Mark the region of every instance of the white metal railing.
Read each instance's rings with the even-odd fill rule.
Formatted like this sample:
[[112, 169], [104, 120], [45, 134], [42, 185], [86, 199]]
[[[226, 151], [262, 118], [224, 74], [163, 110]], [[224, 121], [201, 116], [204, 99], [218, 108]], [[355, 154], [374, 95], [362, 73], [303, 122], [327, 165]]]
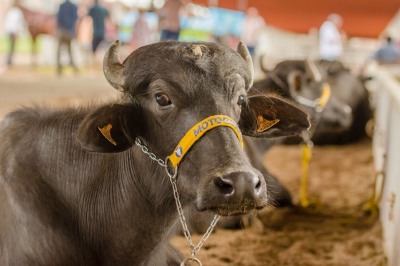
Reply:
[[388, 69], [381, 67], [377, 69], [375, 79], [375, 104], [376, 108], [375, 115], [375, 125], [373, 141], [373, 146], [374, 162], [377, 173], [382, 172], [381, 177], [384, 177], [384, 182], [378, 182], [378, 188], [383, 185], [383, 192], [380, 204], [381, 211], [380, 216], [383, 229], [384, 246], [388, 259], [388, 266], [400, 266], [400, 81], [400, 77]]

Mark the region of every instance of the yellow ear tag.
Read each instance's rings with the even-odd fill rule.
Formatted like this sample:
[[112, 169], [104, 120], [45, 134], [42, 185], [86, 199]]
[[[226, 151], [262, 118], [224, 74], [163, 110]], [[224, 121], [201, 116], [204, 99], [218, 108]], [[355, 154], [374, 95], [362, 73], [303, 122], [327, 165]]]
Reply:
[[112, 139], [111, 132], [112, 126], [111, 124], [107, 124], [107, 125], [101, 128], [99, 126], [98, 128], [102, 135], [111, 143], [115, 146], [117, 146], [117, 144], [113, 138]]
[[280, 119], [268, 120], [263, 117], [264, 116], [259, 115], [257, 118], [257, 122], [258, 126], [257, 131], [259, 133], [261, 133], [265, 131], [273, 126], [279, 122], [280, 122]]

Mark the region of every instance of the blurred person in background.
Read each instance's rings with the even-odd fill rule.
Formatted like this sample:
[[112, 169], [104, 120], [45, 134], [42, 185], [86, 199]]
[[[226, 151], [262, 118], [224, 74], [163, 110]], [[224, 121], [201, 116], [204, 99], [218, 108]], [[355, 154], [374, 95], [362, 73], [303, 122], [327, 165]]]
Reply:
[[376, 61], [379, 64], [396, 64], [400, 63], [400, 51], [399, 49], [393, 41], [393, 40], [391, 36], [386, 36], [383, 45], [373, 54], [372, 59]]
[[213, 41], [231, 48], [235, 50], [239, 42], [239, 38], [233, 34], [229, 32], [219, 36], [213, 36], [212, 42]]
[[132, 50], [135, 50], [140, 47], [151, 43], [151, 30], [149, 25], [146, 19], [146, 15], [147, 11], [145, 9], [139, 8], [138, 11], [138, 16], [135, 22], [134, 23], [132, 30], [132, 36], [130, 41], [130, 45]]
[[180, 29], [180, 15], [181, 9], [189, 2], [181, 0], [166, 0], [164, 6], [157, 12], [159, 17], [160, 41], [169, 40], [173, 40], [177, 41], [179, 39]]
[[19, 7], [19, 3], [17, 0], [12, 3], [12, 4], [5, 15], [4, 24], [4, 28], [7, 35], [9, 39], [9, 48], [7, 57], [7, 61], [6, 63], [8, 67], [12, 65], [13, 63], [13, 59], [15, 50], [15, 46], [18, 35], [21, 34], [24, 28], [24, 23], [25, 23], [23, 14], [20, 8]]
[[319, 30], [319, 46], [320, 58], [323, 60], [327, 60], [331, 61], [339, 59], [343, 53], [343, 48], [344, 44], [345, 36], [341, 28], [342, 28], [343, 20], [341, 16], [337, 14], [330, 14], [327, 19], [322, 25]]
[[89, 8], [88, 15], [92, 18], [93, 32], [92, 39], [92, 43], [93, 63], [97, 62], [95, 60], [95, 58], [96, 52], [99, 46], [105, 39], [106, 23], [106, 19], [109, 18], [109, 12], [107, 8], [99, 3], [99, 0], [95, 0], [94, 5]]
[[82, 52], [81, 54], [82, 58], [82, 62], [86, 65], [92, 65], [92, 37], [93, 33], [92, 18], [88, 16], [88, 12], [89, 6], [84, 3], [83, 4], [79, 4], [78, 9], [78, 17], [77, 30], [76, 39]]
[[246, 12], [246, 15], [244, 20], [242, 34], [241, 39], [246, 45], [250, 53], [254, 60], [255, 51], [260, 31], [264, 28], [265, 24], [265, 21], [263, 17], [259, 15], [259, 14], [258, 10], [254, 7], [249, 7]]
[[76, 25], [78, 17], [78, 9], [76, 5], [69, 0], [65, 0], [64, 2], [60, 4], [59, 9], [57, 15], [57, 35], [59, 43], [57, 53], [57, 72], [60, 76], [62, 74], [61, 49], [66, 46], [70, 61], [70, 64], [73, 68], [77, 74], [78, 69], [74, 63], [71, 46], [72, 41], [75, 37], [76, 31]]

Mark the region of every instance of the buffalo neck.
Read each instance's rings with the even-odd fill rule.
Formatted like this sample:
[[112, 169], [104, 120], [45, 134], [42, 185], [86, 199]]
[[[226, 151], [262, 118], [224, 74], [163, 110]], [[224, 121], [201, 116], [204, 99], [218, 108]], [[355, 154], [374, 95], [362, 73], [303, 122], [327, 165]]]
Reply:
[[[172, 190], [170, 183], [164, 169], [141, 151], [138, 147], [134, 146], [128, 151], [112, 155], [105, 155], [107, 159], [115, 162], [111, 167], [104, 169], [104, 175], [97, 180], [98, 184], [87, 189], [86, 196], [82, 196], [81, 200], [84, 210], [80, 212], [83, 218], [82, 229], [90, 238], [99, 244], [99, 248], [107, 247], [110, 257], [113, 257], [113, 250], [123, 245], [126, 250], [130, 250], [132, 243], [142, 248], [138, 250], [132, 250], [126, 255], [140, 261], [148, 256], [161, 243], [167, 241], [170, 230], [178, 217]], [[93, 221], [97, 221], [96, 226], [92, 225]], [[104, 239], [99, 239], [100, 235]]]

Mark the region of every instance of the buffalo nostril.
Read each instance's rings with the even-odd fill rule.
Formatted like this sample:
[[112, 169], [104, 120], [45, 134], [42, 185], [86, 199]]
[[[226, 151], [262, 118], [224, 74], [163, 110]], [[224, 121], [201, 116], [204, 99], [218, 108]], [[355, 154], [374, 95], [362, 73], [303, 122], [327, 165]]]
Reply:
[[246, 197], [254, 198], [259, 196], [259, 195], [263, 190], [262, 179], [257, 175], [251, 172], [232, 172], [221, 177], [215, 177], [214, 184], [218, 189], [221, 192], [225, 195], [230, 195], [228, 196], [234, 195], [239, 198]]
[[258, 176], [257, 179], [258, 177], [258, 182], [256, 184], [255, 189], [258, 190], [260, 189], [262, 184], [261, 185], [261, 180]]
[[218, 188], [221, 193], [226, 194], [228, 195], [233, 193], [234, 189], [233, 185], [231, 180], [224, 179], [221, 177], [217, 177], [215, 178], [214, 179], [214, 185]]

